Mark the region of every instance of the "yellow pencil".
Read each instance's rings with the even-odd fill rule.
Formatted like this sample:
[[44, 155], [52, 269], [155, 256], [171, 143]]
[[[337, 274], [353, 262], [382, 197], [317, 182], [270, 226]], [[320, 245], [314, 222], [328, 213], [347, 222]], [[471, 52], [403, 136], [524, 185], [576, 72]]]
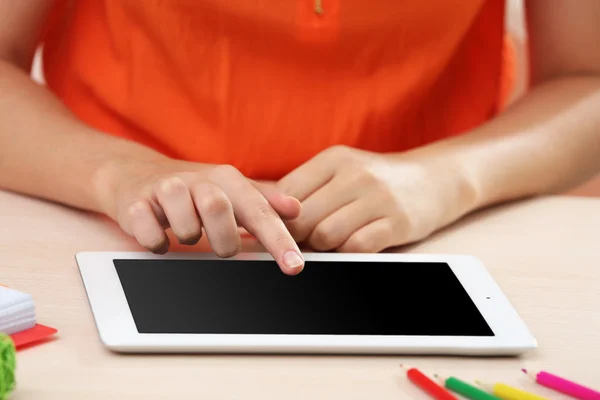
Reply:
[[476, 384], [488, 391], [492, 393], [496, 396], [504, 400], [547, 400], [546, 398], [518, 389], [512, 387], [501, 383], [491, 384], [483, 383], [476, 380]]

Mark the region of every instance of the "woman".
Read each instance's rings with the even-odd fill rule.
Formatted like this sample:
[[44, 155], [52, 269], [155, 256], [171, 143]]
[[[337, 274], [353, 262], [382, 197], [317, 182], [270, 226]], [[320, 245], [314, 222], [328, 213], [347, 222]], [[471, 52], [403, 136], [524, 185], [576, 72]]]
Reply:
[[[532, 91], [502, 114], [510, 73], [504, 39], [504, 2], [500, 0], [428, 1], [300, 0], [291, 1], [223, 0], [71, 0], [0, 1], [0, 187], [108, 215], [143, 246], [159, 254], [169, 250], [165, 230], [169, 227], [182, 244], [196, 244], [203, 228], [215, 253], [230, 257], [240, 249], [239, 224], [257, 237], [287, 274], [299, 273], [304, 264], [297, 242], [322, 251], [373, 252], [423, 239], [438, 229], [481, 207], [517, 198], [559, 191], [587, 179], [599, 168], [600, 137], [600, 1], [526, 1], [530, 42]], [[37, 45], [43, 44], [46, 87], [37, 86], [27, 77]]]

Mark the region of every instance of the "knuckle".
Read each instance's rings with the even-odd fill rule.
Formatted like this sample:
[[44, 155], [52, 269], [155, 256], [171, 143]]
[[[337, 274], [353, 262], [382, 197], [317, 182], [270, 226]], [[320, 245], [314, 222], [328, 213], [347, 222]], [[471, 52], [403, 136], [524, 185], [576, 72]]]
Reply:
[[407, 221], [409, 217], [406, 211], [404, 204], [398, 199], [392, 196], [382, 199], [382, 206], [389, 207], [393, 216], [397, 219], [401, 221]]
[[291, 239], [290, 235], [285, 232], [279, 232], [277, 233], [276, 233], [273, 239], [273, 243], [278, 246], [284, 246], [289, 247], [295, 242]]
[[186, 192], [187, 187], [184, 181], [180, 177], [171, 177], [164, 179], [159, 182], [157, 192], [158, 196], [163, 195], [167, 196], [181, 194]]
[[227, 197], [224, 192], [217, 188], [212, 188], [206, 192], [201, 195], [197, 200], [197, 205], [201, 214], [217, 215], [225, 213], [231, 211], [232, 207], [231, 203]]
[[279, 218], [277, 214], [271, 206], [267, 203], [261, 203], [254, 208], [251, 214], [251, 218], [254, 223], [261, 223], [264, 221], [275, 218]]
[[376, 241], [374, 236], [361, 233], [355, 233], [348, 241], [345, 247], [347, 252], [364, 253], [370, 253], [375, 251], [376, 245]]
[[231, 165], [227, 164], [222, 164], [224, 165], [219, 165], [213, 168], [211, 172], [211, 177], [216, 178], [214, 179], [225, 178], [229, 178], [236, 175], [239, 175], [240, 173], [237, 168]]
[[396, 222], [390, 219], [391, 220], [385, 220], [385, 223], [382, 223], [378, 231], [375, 236], [379, 238], [385, 239], [386, 238], [391, 238], [396, 239], [398, 236], [399, 232], [398, 227]]
[[351, 152], [351, 148], [345, 145], [338, 144], [331, 147], [327, 150], [330, 154], [336, 157], [342, 157], [340, 158], [347, 157]]
[[333, 240], [332, 241], [335, 230], [328, 226], [322, 224], [317, 226], [311, 235], [309, 241], [311, 246], [320, 251], [324, 251], [332, 249], [334, 247]]
[[133, 218], [138, 218], [147, 212], [147, 208], [146, 203], [142, 200], [134, 200], [127, 208], [127, 213], [128, 217]]
[[422, 224], [416, 219], [418, 218], [416, 213], [412, 213], [412, 217], [407, 211], [406, 208], [402, 202], [396, 199], [395, 198], [392, 204], [392, 209], [391, 216], [392, 220], [390, 224], [394, 238], [398, 238], [400, 236], [407, 236], [410, 232], [414, 232], [417, 226]]
[[373, 173], [366, 169], [360, 168], [353, 172], [353, 178], [354, 184], [359, 187], [370, 188], [370, 189], [377, 188], [385, 188], [379, 178], [376, 177]]
[[372, 174], [371, 175], [373, 179], [373, 183], [372, 181], [375, 191], [375, 192], [382, 193], [384, 197], [385, 198], [394, 201], [396, 200], [396, 196], [393, 191], [389, 184], [379, 177], [376, 176]]
[[322, 153], [323, 154], [334, 159], [338, 163], [346, 165], [357, 165], [362, 159], [360, 151], [354, 148], [344, 145], [336, 145], [329, 148]]

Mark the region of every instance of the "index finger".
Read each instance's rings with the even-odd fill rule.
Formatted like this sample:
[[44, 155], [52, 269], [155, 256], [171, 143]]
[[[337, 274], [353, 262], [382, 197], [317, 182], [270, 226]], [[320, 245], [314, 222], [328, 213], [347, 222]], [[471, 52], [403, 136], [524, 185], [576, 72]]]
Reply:
[[300, 214], [302, 206], [299, 200], [284, 194], [273, 184], [267, 184], [251, 181], [251, 182], [278, 214], [282, 219], [289, 220], [296, 219]]
[[253, 184], [238, 171], [233, 168], [227, 167], [216, 169], [211, 178], [227, 195], [232, 205], [236, 219], [247, 231], [254, 235], [273, 257], [284, 273], [291, 275], [299, 273], [304, 268], [304, 260], [296, 243], [282, 220], [262, 194], [255, 188]]

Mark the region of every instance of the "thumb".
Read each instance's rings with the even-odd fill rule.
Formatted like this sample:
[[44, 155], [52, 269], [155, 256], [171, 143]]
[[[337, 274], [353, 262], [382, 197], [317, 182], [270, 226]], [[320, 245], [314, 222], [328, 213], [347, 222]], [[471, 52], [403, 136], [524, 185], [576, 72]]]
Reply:
[[261, 193], [283, 220], [292, 220], [296, 218], [300, 215], [301, 207], [301, 203], [296, 198], [283, 194], [274, 184], [266, 183], [261, 183], [252, 181], [252, 183], [257, 190]]

